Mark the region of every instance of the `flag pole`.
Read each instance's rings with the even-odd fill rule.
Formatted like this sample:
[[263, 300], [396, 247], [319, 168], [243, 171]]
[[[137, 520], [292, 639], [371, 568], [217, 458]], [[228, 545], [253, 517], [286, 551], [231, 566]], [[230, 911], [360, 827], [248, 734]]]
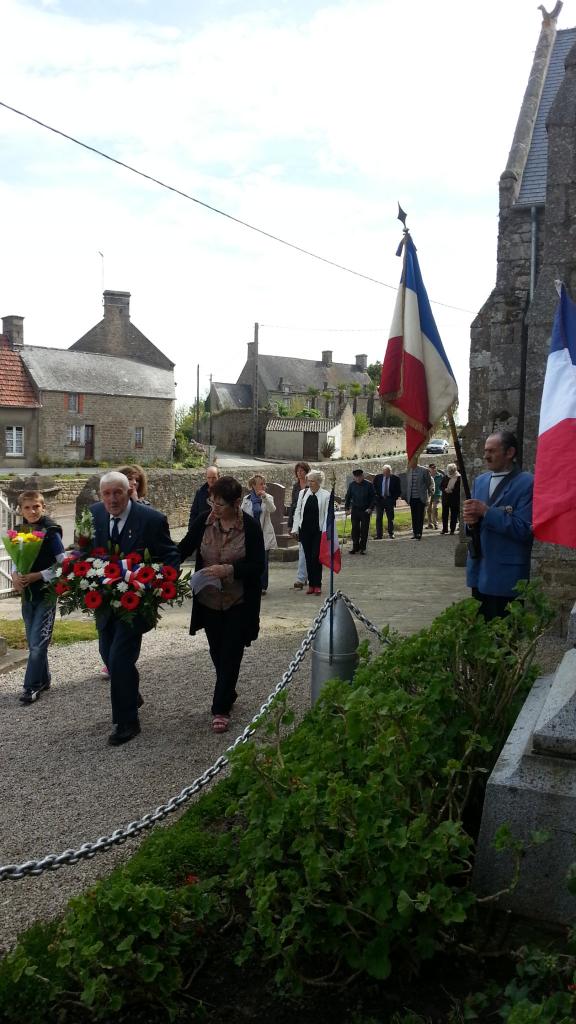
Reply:
[[458, 468], [462, 481], [462, 485], [465, 497], [470, 498], [471, 494], [459, 438], [457, 432], [452, 409], [449, 409], [447, 415], [455, 451]]

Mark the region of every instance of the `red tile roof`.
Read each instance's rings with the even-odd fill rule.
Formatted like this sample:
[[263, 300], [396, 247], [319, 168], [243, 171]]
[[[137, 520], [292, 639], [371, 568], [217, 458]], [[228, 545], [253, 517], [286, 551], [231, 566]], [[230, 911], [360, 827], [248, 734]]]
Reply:
[[19, 354], [10, 348], [8, 340], [5, 335], [0, 335], [0, 407], [19, 407], [38, 408], [40, 404], [37, 400], [31, 383]]

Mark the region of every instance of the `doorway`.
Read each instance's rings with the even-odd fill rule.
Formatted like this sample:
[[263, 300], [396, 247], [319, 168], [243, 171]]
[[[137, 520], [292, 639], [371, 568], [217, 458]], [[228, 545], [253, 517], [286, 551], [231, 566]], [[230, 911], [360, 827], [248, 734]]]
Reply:
[[319, 434], [314, 432], [304, 432], [303, 439], [303, 459], [306, 461], [318, 461], [318, 446]]
[[84, 430], [84, 456], [85, 460], [90, 460], [94, 458], [94, 425], [85, 425]]

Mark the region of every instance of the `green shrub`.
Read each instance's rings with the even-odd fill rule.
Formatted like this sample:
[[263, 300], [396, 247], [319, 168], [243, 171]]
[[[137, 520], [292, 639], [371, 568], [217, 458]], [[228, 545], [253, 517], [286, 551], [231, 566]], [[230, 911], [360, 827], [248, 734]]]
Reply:
[[537, 592], [528, 588], [507, 619], [488, 624], [478, 617], [478, 604], [470, 600], [445, 611], [430, 628], [409, 639], [395, 638], [387, 651], [359, 669], [352, 686], [338, 681], [327, 686], [314, 710], [283, 744], [277, 740], [286, 717], [280, 704], [271, 745], [252, 745], [237, 752], [232, 780], [241, 803], [237, 861], [231, 865], [230, 885], [250, 903], [244, 957], [259, 951], [279, 962], [278, 979], [301, 978], [310, 967], [331, 977], [362, 972], [377, 978], [387, 977], [394, 965], [410, 972], [444, 945], [454, 926], [464, 921], [474, 898], [467, 885], [472, 843], [461, 823], [477, 784], [494, 762], [525, 693], [536, 673], [529, 666], [535, 642], [549, 614]]
[[362, 437], [370, 428], [370, 422], [367, 416], [363, 413], [355, 413], [355, 418], [354, 437]]

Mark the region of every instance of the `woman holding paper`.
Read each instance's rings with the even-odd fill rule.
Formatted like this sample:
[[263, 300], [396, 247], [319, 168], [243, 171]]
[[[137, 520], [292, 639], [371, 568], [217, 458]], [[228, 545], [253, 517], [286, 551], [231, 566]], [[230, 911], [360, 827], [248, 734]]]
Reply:
[[202, 628], [206, 632], [211, 656], [216, 672], [216, 682], [212, 704], [212, 731], [223, 734], [229, 726], [231, 708], [237, 696], [236, 687], [244, 650], [258, 636], [261, 593], [261, 577], [266, 563], [262, 531], [252, 517], [241, 511], [242, 486], [234, 477], [221, 477], [214, 485], [212, 492], [213, 509], [198, 516], [178, 546], [182, 562], [196, 551], [196, 572], [201, 574], [195, 582], [190, 632], [192, 636]]

